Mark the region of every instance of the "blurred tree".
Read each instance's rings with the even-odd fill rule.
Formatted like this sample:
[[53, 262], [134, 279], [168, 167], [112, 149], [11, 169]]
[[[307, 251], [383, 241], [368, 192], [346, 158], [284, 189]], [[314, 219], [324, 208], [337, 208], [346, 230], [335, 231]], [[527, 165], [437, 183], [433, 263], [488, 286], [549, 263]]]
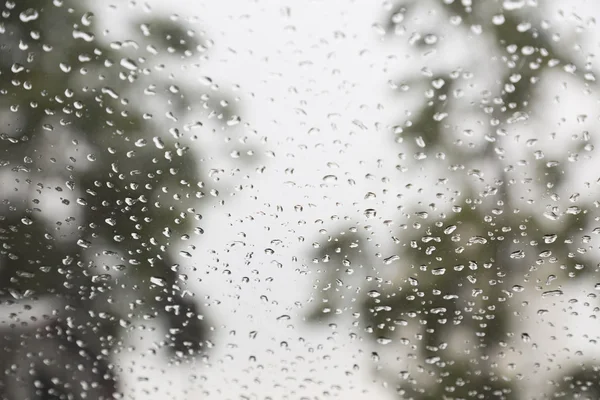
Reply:
[[[586, 251], [592, 217], [588, 210], [597, 205], [587, 204], [562, 178], [569, 172], [566, 167], [593, 149], [588, 131], [577, 132], [574, 147], [556, 149], [555, 135], [531, 131], [554, 122], [544, 110], [546, 102], [539, 90], [560, 75], [589, 95], [595, 80], [589, 63], [581, 65], [578, 54], [562, 47], [549, 21], [541, 20], [544, 13], [537, 1], [402, 1], [390, 14], [386, 32], [407, 37], [427, 65], [414, 77], [406, 76], [395, 86], [410, 94], [424, 89], [425, 101], [414, 111], [407, 111], [408, 119], [392, 128], [401, 147], [399, 171], [416, 169], [436, 175], [445, 169], [446, 173], [435, 185], [446, 192], [416, 196], [412, 207], [400, 207], [401, 232], [392, 232], [394, 254], [384, 258], [380, 252], [388, 247], [373, 230], [362, 238], [360, 232], [329, 238], [327, 245], [320, 248], [314, 260], [323, 263], [316, 287], [323, 302], [312, 310], [309, 320], [320, 321], [351, 310], [376, 347], [387, 346], [383, 355], [388, 357], [376, 370], [389, 385], [394, 385], [401, 399], [525, 399], [520, 375], [512, 372], [507, 360], [516, 340], [530, 342], [530, 336], [520, 328], [520, 306], [531, 297], [561, 296], [560, 286], [567, 279], [598, 273]], [[553, 396], [568, 398], [587, 389], [592, 398], [599, 398], [590, 367], [568, 372]], [[466, 46], [469, 50], [456, 69], [451, 63], [451, 54]], [[520, 134], [530, 136], [525, 148], [514, 149]], [[550, 159], [541, 148], [549, 142], [549, 151], [565, 159]], [[410, 57], [421, 68], [419, 54]], [[437, 51], [442, 60], [429, 61]], [[479, 132], [470, 131], [470, 126], [479, 126]], [[540, 204], [549, 198], [550, 206]]]
[[[196, 158], [182, 142], [178, 125], [193, 103], [204, 104], [203, 111], [194, 110], [196, 117], [230, 119], [227, 103], [214, 95], [178, 87], [163, 63], [197, 57], [202, 60], [211, 43], [172, 19], [140, 20], [128, 40], [107, 42], [85, 0], [7, 0], [0, 8], [0, 99], [2, 122], [0, 137], [0, 295], [5, 308], [13, 315], [10, 328], [2, 332], [0, 398], [23, 399], [37, 392], [37, 398], [111, 398], [119, 386], [110, 356], [120, 347], [122, 334], [134, 329], [136, 319], [160, 320], [167, 338], [163, 344], [178, 358], [200, 353], [205, 347], [210, 328], [191, 292], [185, 289], [186, 274], [171, 249], [179, 239], [188, 239], [191, 229], [200, 235], [203, 229], [193, 224], [202, 217], [195, 208], [208, 189], [200, 179]], [[24, 301], [58, 304], [43, 321], [19, 321], [18, 316]], [[164, 121], [154, 116], [154, 112], [165, 115]]]

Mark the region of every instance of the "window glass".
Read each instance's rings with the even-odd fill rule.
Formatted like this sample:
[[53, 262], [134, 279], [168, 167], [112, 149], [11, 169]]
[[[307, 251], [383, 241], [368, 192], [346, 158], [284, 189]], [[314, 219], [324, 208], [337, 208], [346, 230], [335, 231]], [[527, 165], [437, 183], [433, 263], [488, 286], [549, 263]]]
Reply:
[[598, 164], [595, 154], [599, 91], [596, 82], [599, 7], [592, 1], [486, 0], [282, 1], [173, 1], [9, 0], [0, 2], [0, 399], [413, 399], [600, 399], [597, 314], [600, 310]]

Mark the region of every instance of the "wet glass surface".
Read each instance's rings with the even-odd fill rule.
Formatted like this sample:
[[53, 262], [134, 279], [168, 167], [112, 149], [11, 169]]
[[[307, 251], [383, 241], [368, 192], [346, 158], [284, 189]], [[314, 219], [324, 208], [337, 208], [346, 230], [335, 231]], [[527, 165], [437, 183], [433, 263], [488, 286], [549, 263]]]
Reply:
[[599, 94], [596, 80], [599, 6], [593, 1], [483, 0], [314, 1], [158, 1], [10, 0], [0, 6], [0, 399], [332, 399], [600, 399], [599, 368], [600, 254], [598, 250], [600, 170], [595, 152]]

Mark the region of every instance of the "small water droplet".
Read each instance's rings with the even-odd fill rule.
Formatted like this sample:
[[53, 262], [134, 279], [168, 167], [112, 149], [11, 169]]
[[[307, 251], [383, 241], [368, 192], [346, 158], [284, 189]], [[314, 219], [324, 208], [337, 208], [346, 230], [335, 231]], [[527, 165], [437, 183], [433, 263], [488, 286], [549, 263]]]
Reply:
[[120, 65], [127, 69], [132, 70], [137, 70], [138, 68], [137, 64], [132, 59], [128, 58], [122, 58], [120, 62]]
[[516, 250], [518, 251], [514, 251], [510, 254], [510, 258], [517, 259], [523, 259], [525, 256], [525, 252], [522, 250]]
[[386, 345], [392, 342], [392, 339], [384, 337], [380, 337], [378, 338], [377, 339], [377, 343], [381, 344], [382, 345]]
[[367, 209], [364, 211], [364, 215], [368, 218], [372, 218], [376, 217], [377, 213], [375, 209]]
[[453, 233], [457, 228], [457, 226], [455, 225], [450, 225], [443, 230], [444, 234], [449, 235]]
[[39, 12], [32, 8], [30, 8], [20, 13], [19, 17], [21, 21], [26, 23], [32, 21], [37, 20], [39, 16]]
[[544, 242], [547, 244], [553, 243], [557, 238], [557, 235], [555, 234], [546, 234], [548, 235], [544, 235], [543, 238]]
[[92, 22], [94, 15], [92, 12], [85, 12], [81, 19], [82, 24], [86, 26], [90, 26]]
[[155, 284], [155, 285], [163, 287], [166, 286], [166, 280], [163, 278], [156, 276], [152, 276], [150, 279], [151, 283]]
[[77, 245], [83, 248], [87, 248], [86, 249], [91, 247], [92, 243], [88, 241], [83, 239], [80, 239], [77, 241]]
[[183, 257], [188, 258], [192, 258], [192, 254], [186, 251], [183, 251], [183, 250], [178, 253]]
[[227, 120], [226, 124], [229, 126], [234, 126], [240, 123], [242, 118], [236, 115], [232, 115], [229, 120]]
[[385, 265], [389, 265], [396, 261], [400, 259], [401, 258], [397, 255], [393, 255], [384, 259], [383, 262]]
[[546, 291], [542, 293], [542, 297], [544, 298], [549, 297], [554, 297], [563, 295], [563, 291], [561, 290], [549, 290], [551, 291]]

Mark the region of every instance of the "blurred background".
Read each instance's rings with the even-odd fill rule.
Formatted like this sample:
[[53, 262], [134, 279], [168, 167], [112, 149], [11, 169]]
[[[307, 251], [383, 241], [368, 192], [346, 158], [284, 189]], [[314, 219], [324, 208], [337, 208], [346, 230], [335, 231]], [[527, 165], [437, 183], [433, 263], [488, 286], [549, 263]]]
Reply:
[[22, 0], [3, 2], [0, 23], [0, 196], [0, 399], [198, 399], [491, 399], [600, 398], [598, 351], [599, 273], [598, 171], [595, 156], [598, 91], [596, 81], [597, 5], [590, 1], [483, 0], [250, 2], [229, 0], [218, 3], [190, 1], [104, 2], [56, 0]]

